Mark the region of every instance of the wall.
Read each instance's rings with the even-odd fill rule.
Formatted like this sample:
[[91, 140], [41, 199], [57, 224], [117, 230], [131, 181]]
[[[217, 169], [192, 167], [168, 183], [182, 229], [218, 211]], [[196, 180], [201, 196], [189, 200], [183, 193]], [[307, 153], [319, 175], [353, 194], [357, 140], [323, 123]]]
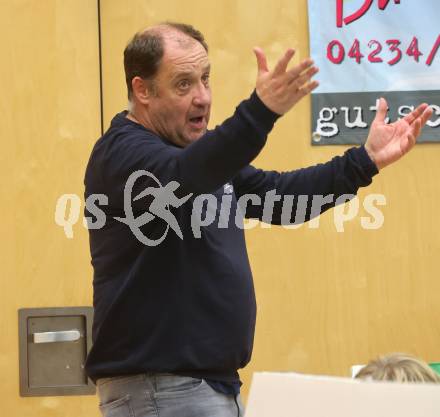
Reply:
[[2, 396], [0, 415], [9, 417], [98, 416], [97, 401], [94, 396], [80, 397], [48, 397], [20, 398], [18, 371], [18, 327], [17, 312], [18, 308], [92, 305], [91, 281], [92, 273], [89, 259], [87, 231], [79, 225], [74, 228], [74, 239], [66, 239], [63, 230], [54, 223], [55, 203], [61, 194], [68, 193], [83, 194], [83, 175], [89, 152], [100, 132], [97, 12], [96, 2], [88, 0], [17, 0], [12, 2], [3, 0], [1, 4], [0, 33], [2, 49], [2, 64], [0, 68], [1, 92], [0, 109], [2, 116], [0, 135], [3, 149], [0, 156], [3, 232], [1, 246], [2, 261], [0, 326], [2, 333], [0, 340], [0, 367], [2, 374], [0, 385]]
[[[247, 232], [248, 249], [254, 275], [259, 309], [253, 360], [242, 373], [245, 396], [249, 387], [252, 372], [262, 370], [293, 370], [301, 372], [346, 375], [352, 363], [363, 363], [377, 354], [397, 350], [411, 352], [430, 361], [440, 361], [439, 284], [436, 257], [440, 249], [438, 207], [439, 148], [435, 145], [419, 146], [398, 164], [384, 170], [360, 196], [361, 203], [368, 193], [383, 193], [388, 203], [381, 209], [385, 217], [384, 227], [375, 231], [362, 230], [359, 217], [345, 225], [345, 233], [336, 233], [332, 211], [322, 216], [319, 229], [311, 229], [306, 225], [296, 230], [255, 228]], [[74, 227], [74, 239], [68, 240], [54, 221], [54, 209], [57, 198], [64, 193], [83, 194], [82, 179], [87, 158], [100, 130], [97, 18], [96, 2], [89, 0], [6, 1], [2, 0], [1, 28], [3, 64], [0, 68], [2, 88], [0, 137], [3, 143], [0, 168], [5, 179], [1, 188], [4, 237], [2, 241], [2, 292], [0, 364], [4, 376], [0, 384], [3, 393], [2, 414], [10, 416], [98, 416], [96, 397], [74, 397], [22, 398], [18, 397], [18, 364], [17, 309], [23, 307], [92, 305], [92, 298], [87, 233], [80, 224]], [[221, 2], [165, 0], [133, 0], [123, 5], [115, 0], [101, 0], [102, 23], [104, 122], [107, 127], [111, 117], [127, 105], [122, 63], [122, 50], [135, 31], [163, 20], [189, 21], [204, 33], [210, 45], [214, 102], [211, 126], [219, 123], [232, 113], [239, 101], [249, 95], [254, 86], [256, 66], [251, 47], [258, 45], [265, 49], [271, 66], [288, 46], [298, 49], [295, 63], [308, 55], [307, 0], [225, 0]], [[268, 169], [287, 170], [325, 161], [344, 151], [346, 147], [310, 147], [310, 100], [305, 99], [279, 121], [255, 165]]]

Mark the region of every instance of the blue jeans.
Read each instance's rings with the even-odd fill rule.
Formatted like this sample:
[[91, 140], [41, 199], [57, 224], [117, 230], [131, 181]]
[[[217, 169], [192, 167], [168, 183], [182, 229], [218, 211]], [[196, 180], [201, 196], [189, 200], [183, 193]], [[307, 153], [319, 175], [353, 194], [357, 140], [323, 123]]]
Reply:
[[141, 374], [137, 375], [98, 379], [97, 384], [97, 389], [100, 402], [100, 411], [104, 417], [243, 417], [244, 411], [239, 396], [222, 394], [214, 390], [202, 379], [178, 376], [170, 374]]

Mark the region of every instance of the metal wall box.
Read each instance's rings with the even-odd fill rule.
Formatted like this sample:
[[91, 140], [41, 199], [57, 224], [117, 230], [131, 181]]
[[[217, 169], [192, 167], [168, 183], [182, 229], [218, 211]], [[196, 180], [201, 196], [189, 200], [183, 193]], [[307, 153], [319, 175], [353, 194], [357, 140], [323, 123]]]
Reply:
[[85, 374], [84, 366], [87, 354], [91, 346], [91, 334], [93, 314], [93, 307], [64, 307], [62, 308], [38, 308], [22, 309], [18, 310], [19, 326], [19, 356], [20, 378], [20, 396], [27, 396], [95, 395], [95, 387]]

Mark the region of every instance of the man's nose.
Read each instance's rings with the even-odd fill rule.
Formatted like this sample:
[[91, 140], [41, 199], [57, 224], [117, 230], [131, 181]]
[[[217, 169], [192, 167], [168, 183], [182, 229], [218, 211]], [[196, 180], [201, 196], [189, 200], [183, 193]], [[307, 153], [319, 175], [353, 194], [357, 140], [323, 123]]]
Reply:
[[197, 106], [206, 106], [210, 104], [211, 102], [211, 93], [209, 87], [206, 86], [202, 83], [200, 83], [197, 88], [194, 95], [193, 100], [193, 104]]

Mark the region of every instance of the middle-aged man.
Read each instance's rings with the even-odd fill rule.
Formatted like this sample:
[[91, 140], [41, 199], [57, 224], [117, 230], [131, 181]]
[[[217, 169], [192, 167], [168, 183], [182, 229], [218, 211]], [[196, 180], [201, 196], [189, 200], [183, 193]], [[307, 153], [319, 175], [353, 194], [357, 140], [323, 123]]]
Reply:
[[[258, 71], [255, 92], [238, 106], [233, 116], [211, 131], [207, 130], [211, 105], [208, 48], [201, 33], [189, 25], [166, 23], [148, 29], [135, 35], [123, 52], [130, 110], [115, 115], [109, 129], [94, 147], [85, 175], [86, 195], [105, 194], [106, 198], [99, 200], [107, 218], [104, 227], [89, 230], [94, 279], [94, 308], [93, 345], [86, 363], [87, 374], [97, 383], [103, 416], [224, 417], [241, 415], [239, 370], [250, 361], [253, 343], [256, 309], [252, 276], [247, 255], [242, 223], [236, 221], [237, 201], [245, 201], [243, 210], [246, 217], [282, 224], [281, 202], [275, 201], [270, 219], [264, 209], [265, 194], [273, 190], [278, 195], [335, 196], [356, 193], [359, 187], [368, 185], [378, 170], [397, 160], [411, 149], [431, 113], [425, 103], [402, 119], [388, 125], [384, 123], [387, 106], [384, 99], [380, 100], [378, 111], [364, 146], [352, 149], [324, 164], [284, 173], [255, 169], [250, 164], [262, 149], [276, 120], [318, 85], [312, 78], [317, 71], [309, 58], [288, 70], [294, 51], [288, 48], [273, 70], [269, 70], [263, 51], [255, 47]], [[326, 202], [316, 214], [308, 205], [305, 221], [335, 204]]]

